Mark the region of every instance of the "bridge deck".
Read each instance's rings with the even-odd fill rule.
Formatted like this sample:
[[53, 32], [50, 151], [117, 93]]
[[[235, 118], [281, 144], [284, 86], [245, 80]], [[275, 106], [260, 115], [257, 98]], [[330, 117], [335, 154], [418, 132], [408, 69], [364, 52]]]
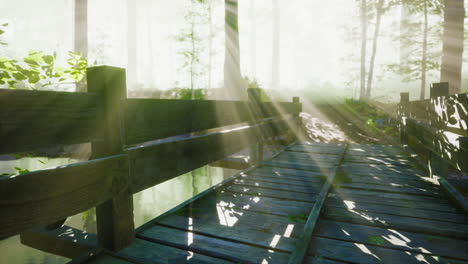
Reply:
[[155, 219], [137, 230], [137, 238], [132, 245], [116, 253], [102, 252], [93, 257], [74, 261], [94, 264], [119, 263], [287, 263], [296, 246], [309, 215], [329, 173], [337, 168], [334, 184], [324, 203], [318, 223], [315, 227], [305, 263], [338, 263], [342, 262], [363, 263], [468, 263], [468, 216], [464, 214], [444, 196], [439, 186], [423, 177], [424, 172], [412, 166], [408, 155], [396, 147], [377, 145], [344, 145], [311, 143], [293, 144], [274, 158], [254, 169], [241, 174], [233, 180], [207, 193], [201, 197]]

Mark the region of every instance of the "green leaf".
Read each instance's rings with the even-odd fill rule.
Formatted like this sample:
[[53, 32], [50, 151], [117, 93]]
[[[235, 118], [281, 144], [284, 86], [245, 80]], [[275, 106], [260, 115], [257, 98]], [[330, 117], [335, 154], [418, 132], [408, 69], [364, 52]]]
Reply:
[[23, 169], [18, 167], [14, 167], [16, 168], [14, 169], [18, 171], [18, 174], [21, 174], [27, 173], [31, 172], [27, 169]]
[[50, 65], [53, 64], [54, 60], [54, 57], [50, 55], [46, 55], [42, 56], [42, 58], [43, 59], [45, 63]]
[[385, 242], [385, 241], [382, 237], [378, 236], [368, 236], [368, 241], [373, 244], [375, 244], [379, 246], [383, 245]]
[[6, 23], [2, 24], [3, 27], [5, 27], [9, 25], [9, 23]]

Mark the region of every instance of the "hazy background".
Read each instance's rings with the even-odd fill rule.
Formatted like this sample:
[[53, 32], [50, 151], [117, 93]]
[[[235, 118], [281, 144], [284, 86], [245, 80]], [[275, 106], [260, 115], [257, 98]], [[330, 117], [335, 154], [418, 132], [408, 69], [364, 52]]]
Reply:
[[[324, 91], [343, 96], [356, 96], [358, 92], [359, 42], [359, 6], [355, 1], [343, 0], [320, 1], [316, 0], [298, 0], [290, 1], [280, 0], [279, 89], [284, 91], [306, 89], [310, 91]], [[168, 89], [188, 81], [187, 75], [180, 70], [183, 60], [178, 52], [181, 48], [175, 37], [187, 24], [184, 15], [190, 6], [189, 0], [164, 1], [160, 0], [136, 0], [137, 9], [136, 24], [136, 36], [137, 50], [132, 52], [136, 55], [137, 74], [134, 87], [129, 89]], [[68, 50], [73, 50], [74, 26], [74, 0], [42, 0], [38, 1], [26, 0], [0, 0], [0, 21], [10, 23], [4, 38], [10, 45], [0, 47], [0, 55], [21, 58], [31, 49], [57, 52], [59, 60], [64, 62]], [[94, 63], [126, 67], [128, 59], [127, 45], [128, 41], [127, 26], [127, 0], [89, 0], [88, 16], [89, 62]], [[239, 5], [241, 68], [243, 76], [255, 77], [263, 87], [270, 88], [272, 78], [272, 0], [255, 0], [253, 12], [256, 21], [252, 21], [252, 6], [250, 2], [240, 0]], [[399, 44], [391, 34], [399, 29], [400, 12], [397, 8], [384, 15], [376, 63], [375, 97], [385, 96], [384, 100], [397, 98], [400, 91], [412, 91], [412, 95], [417, 96], [419, 87], [417, 83], [401, 83], [401, 78], [386, 70], [386, 65], [399, 62]], [[213, 0], [213, 21], [214, 27], [211, 87], [221, 87], [223, 83], [224, 39], [224, 3], [220, 0]], [[255, 22], [256, 33], [255, 40], [252, 41], [251, 22]], [[438, 23], [441, 17], [430, 16], [431, 24]], [[209, 53], [205, 49], [201, 60], [206, 61]], [[438, 80], [438, 76], [429, 76], [428, 83]], [[255, 61], [255, 70], [252, 64], [253, 57]]]

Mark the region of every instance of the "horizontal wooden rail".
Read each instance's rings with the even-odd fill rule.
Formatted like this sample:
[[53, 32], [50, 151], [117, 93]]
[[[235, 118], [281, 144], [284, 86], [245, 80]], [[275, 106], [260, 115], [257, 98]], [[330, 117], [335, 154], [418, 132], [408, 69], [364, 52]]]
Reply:
[[[139, 99], [128, 99], [126, 102], [125, 120], [126, 126], [126, 145], [136, 144], [152, 140], [165, 138], [200, 131], [227, 126], [253, 121], [255, 118], [252, 112], [253, 107], [249, 102], [232, 101], [190, 100]], [[286, 114], [292, 114], [298, 112], [298, 104], [290, 103], [260, 103], [261, 113], [260, 118], [268, 118]]]
[[237, 152], [262, 139], [257, 137], [259, 131], [267, 130], [273, 127], [282, 133], [288, 129], [288, 121], [294, 116], [287, 116], [283, 118], [273, 118], [264, 120], [251, 126], [244, 126], [228, 130], [153, 144], [144, 145], [128, 149], [125, 154], [43, 170], [28, 173], [14, 176], [0, 178], [0, 211], [3, 215], [0, 219], [0, 239], [8, 237], [33, 228], [51, 223], [91, 208], [129, 189], [131, 193], [136, 193], [145, 189], [166, 181]]
[[96, 116], [98, 107], [96, 95], [91, 93], [78, 93], [60, 92], [17, 90], [0, 89], [0, 136], [1, 140], [0, 149], [0, 154], [11, 153], [33, 150], [38, 148], [61, 144], [73, 144], [77, 143], [88, 142], [93, 138], [95, 129], [98, 124]]
[[257, 138], [258, 131], [270, 130], [272, 126], [283, 132], [289, 127], [284, 119], [271, 119], [252, 126], [245, 126], [225, 131], [221, 131], [188, 138], [183, 138], [178, 140], [137, 147], [128, 149], [127, 153], [129, 154], [132, 183], [131, 190], [135, 193], [183, 174], [205, 165], [223, 158], [246, 148], [253, 143], [261, 141], [261, 138]]
[[421, 148], [425, 148], [430, 151], [437, 154], [455, 168], [467, 172], [465, 167], [467, 151], [459, 146], [459, 140], [463, 138], [462, 136], [443, 130], [434, 128], [427, 124], [407, 117], [405, 130], [407, 135], [410, 139], [411, 142], [416, 142]]
[[[232, 101], [135, 99], [126, 99], [125, 69], [106, 66], [89, 67], [87, 74], [88, 93], [75, 93], [15, 90], [0, 90], [0, 154], [28, 151], [44, 147], [91, 142], [93, 160], [55, 168], [0, 178], [0, 239], [53, 223], [63, 222], [65, 218], [96, 206], [98, 237], [99, 245], [110, 250], [117, 250], [128, 246], [134, 238], [133, 209], [132, 194], [219, 160], [255, 144], [261, 149], [264, 141], [297, 129], [300, 122], [301, 105], [297, 97], [291, 103], [261, 102], [257, 97], [245, 102]], [[38, 237], [30, 233], [30, 238]]]
[[408, 102], [406, 108], [408, 118], [409, 117], [421, 121], [430, 125], [435, 128], [449, 131], [464, 136], [468, 136], [468, 93], [460, 94], [446, 96], [441, 96], [429, 99]]
[[41, 170], [14, 176], [0, 177], [0, 210], [2, 217], [0, 217], [0, 240], [38, 226], [45, 225], [84, 211], [97, 205], [122, 192], [128, 186], [128, 160], [125, 154], [58, 167], [53, 169]]

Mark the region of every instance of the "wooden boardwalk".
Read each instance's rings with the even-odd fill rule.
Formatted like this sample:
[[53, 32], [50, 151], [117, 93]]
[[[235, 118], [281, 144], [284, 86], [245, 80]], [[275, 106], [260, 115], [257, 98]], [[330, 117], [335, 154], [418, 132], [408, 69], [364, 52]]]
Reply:
[[[320, 216], [315, 228], [303, 263], [468, 263], [468, 216], [450, 202], [438, 185], [424, 177], [426, 173], [412, 166], [407, 154], [397, 147], [377, 145], [345, 145], [313, 143], [296, 143], [288, 147], [275, 157], [200, 195], [139, 228], [134, 243], [125, 249], [115, 252], [100, 251], [91, 256], [85, 256], [72, 261], [76, 263], [288, 263], [304, 237], [304, 227], [314, 205], [319, 205]], [[334, 174], [334, 184], [321, 200], [327, 180]]]

